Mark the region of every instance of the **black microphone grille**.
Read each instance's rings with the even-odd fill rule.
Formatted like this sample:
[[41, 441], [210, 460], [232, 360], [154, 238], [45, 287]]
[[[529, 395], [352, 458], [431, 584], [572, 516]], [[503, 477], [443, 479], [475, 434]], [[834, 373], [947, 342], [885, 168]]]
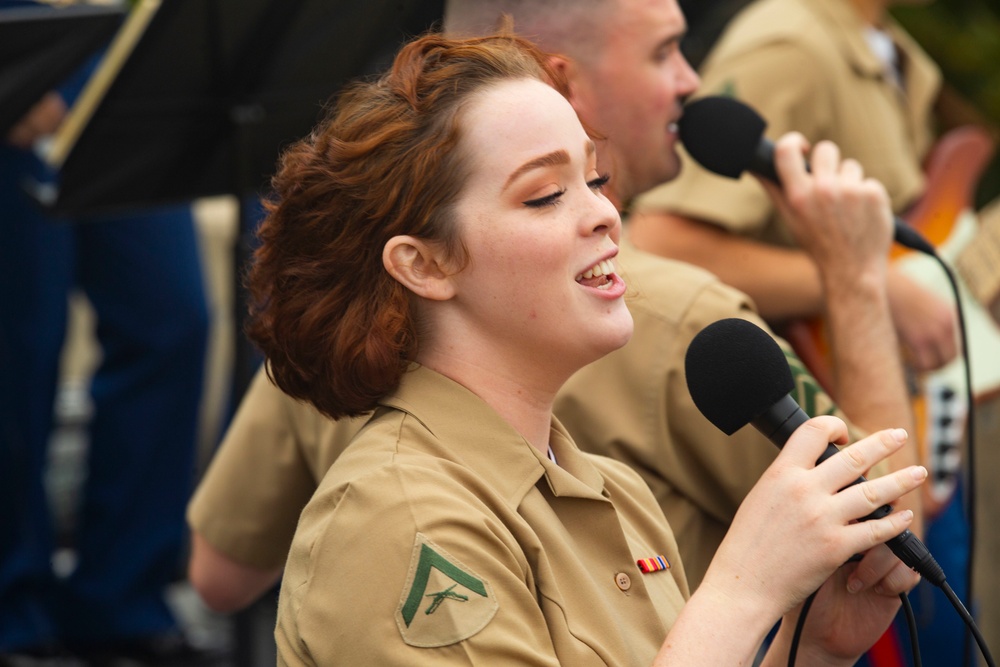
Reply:
[[678, 123], [679, 137], [690, 155], [705, 168], [717, 174], [731, 178], [739, 178], [752, 161], [767, 124], [765, 120], [751, 107], [730, 97], [712, 96], [698, 99], [687, 104]]
[[685, 371], [688, 388], [695, 404], [705, 417], [729, 436], [762, 414], [794, 389], [794, 381], [783, 351], [770, 334], [751, 322], [736, 317], [713, 322], [697, 334], [689, 345], [685, 359]]

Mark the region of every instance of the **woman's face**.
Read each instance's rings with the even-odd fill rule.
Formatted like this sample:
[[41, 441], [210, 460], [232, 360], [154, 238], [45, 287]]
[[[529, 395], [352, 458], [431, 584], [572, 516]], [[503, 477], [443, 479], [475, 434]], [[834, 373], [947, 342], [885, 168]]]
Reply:
[[601, 190], [606, 175], [598, 173], [595, 150], [571, 106], [558, 92], [542, 82], [527, 79], [504, 82], [479, 93], [461, 113], [462, 147], [471, 169], [456, 206], [458, 233], [469, 253], [469, 264], [453, 278], [457, 287], [456, 300], [466, 327], [489, 342], [542, 363], [557, 362], [571, 371], [625, 344], [632, 334], [632, 320], [624, 302], [625, 285], [614, 264], [621, 228], [620, 216]]

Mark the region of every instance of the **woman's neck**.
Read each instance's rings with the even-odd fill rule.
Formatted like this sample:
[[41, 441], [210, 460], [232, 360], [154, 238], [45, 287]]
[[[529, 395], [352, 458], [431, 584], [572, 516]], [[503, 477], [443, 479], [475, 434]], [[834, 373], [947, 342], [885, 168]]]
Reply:
[[481, 398], [531, 444], [544, 454], [548, 452], [553, 405], [556, 392], [561, 383], [555, 388], [532, 382], [534, 374], [521, 372], [513, 367], [492, 365], [488, 357], [482, 357], [481, 361], [471, 362], [465, 357], [433, 353], [419, 354], [417, 362], [459, 383]]

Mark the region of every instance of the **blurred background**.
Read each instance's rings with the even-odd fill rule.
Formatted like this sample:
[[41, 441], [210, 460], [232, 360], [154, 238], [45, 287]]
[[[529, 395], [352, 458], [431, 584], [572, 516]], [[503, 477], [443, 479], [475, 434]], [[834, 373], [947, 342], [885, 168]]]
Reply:
[[[968, 108], [968, 120], [988, 123], [995, 134], [1000, 126], [1000, 0], [935, 0], [896, 7], [893, 12], [897, 19], [941, 67], [945, 81]], [[981, 180], [977, 196], [977, 202], [981, 207], [1000, 194], [1000, 156], [995, 158]]]
[[[227, 191], [208, 192], [193, 198], [194, 213], [209, 312], [209, 330], [203, 392], [198, 420], [197, 468], [200, 473], [211, 457], [248, 373], [239, 366], [253, 363], [252, 354], [239, 350], [236, 267], [248, 241], [244, 236], [253, 223], [252, 189], [245, 181]], [[949, 92], [942, 125], [972, 122], [985, 126], [1000, 139], [1000, 0], [938, 0], [896, 7], [892, 12], [942, 69]], [[94, 311], [83, 294], [75, 291], [70, 300], [70, 320], [62, 357], [47, 484], [58, 523], [67, 535], [72, 533], [75, 502], [86, 472], [84, 465], [88, 445], [86, 425], [92, 414], [89, 381], [102, 355], [96, 340]], [[176, 584], [171, 597], [194, 643], [223, 650], [219, 665], [274, 665], [270, 634], [273, 624], [273, 597], [238, 620], [244, 632], [236, 632], [237, 620], [209, 613], [185, 584], [183, 564], [178, 562]], [[691, 32], [683, 47], [693, 64], [701, 62], [729, 19], [750, 0], [681, 0]], [[415, 25], [430, 25], [441, 12], [441, 0], [407, 2], [378, 2], [378, 11], [394, 25], [406, 17], [406, 34], [413, 34]], [[1000, 157], [995, 157], [979, 185], [976, 203], [984, 205], [1000, 195]], [[329, 1], [340, 27], [350, 26], [351, 17], [376, 11], [368, 0]], [[336, 77], [359, 75], [378, 67], [388, 57], [384, 41]], [[67, 570], [73, 568], [70, 540], [57, 557]], [[305, 116], [316, 119], [323, 96], [315, 95]], [[248, 649], [235, 644], [255, 636], [259, 644]], [[240, 2], [231, 7], [238, 15]]]

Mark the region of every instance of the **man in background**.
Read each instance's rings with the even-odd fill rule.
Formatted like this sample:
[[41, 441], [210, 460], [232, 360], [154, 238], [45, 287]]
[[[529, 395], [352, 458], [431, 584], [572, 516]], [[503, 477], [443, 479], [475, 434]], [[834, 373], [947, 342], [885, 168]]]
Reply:
[[[932, 143], [932, 107], [941, 83], [937, 66], [887, 13], [893, 0], [756, 0], [732, 20], [702, 66], [703, 84], [697, 95], [730, 95], [754, 107], [768, 122], [767, 135], [772, 139], [795, 129], [811, 141], [832, 140], [870, 176], [885, 184], [897, 214], [908, 209], [926, 188], [921, 163]], [[822, 316], [825, 306], [819, 271], [813, 259], [799, 247], [781, 215], [757, 180], [747, 175], [737, 181], [715, 176], [687, 158], [681, 177], [640, 197], [632, 209], [631, 238], [641, 249], [703, 266], [753, 298], [762, 316], [780, 330], [786, 321]], [[936, 370], [954, 359], [958, 351], [953, 307], [896, 267], [890, 265], [888, 291], [893, 321], [912, 373]], [[959, 498], [954, 497], [929, 529], [928, 544], [944, 567], [955, 590], [964, 598], [968, 529]], [[934, 617], [934, 632], [920, 634], [925, 641], [925, 660], [944, 663], [961, 651], [962, 624], [938, 591], [932, 605], [926, 605], [924, 618]], [[951, 640], [943, 641], [945, 627]]]

